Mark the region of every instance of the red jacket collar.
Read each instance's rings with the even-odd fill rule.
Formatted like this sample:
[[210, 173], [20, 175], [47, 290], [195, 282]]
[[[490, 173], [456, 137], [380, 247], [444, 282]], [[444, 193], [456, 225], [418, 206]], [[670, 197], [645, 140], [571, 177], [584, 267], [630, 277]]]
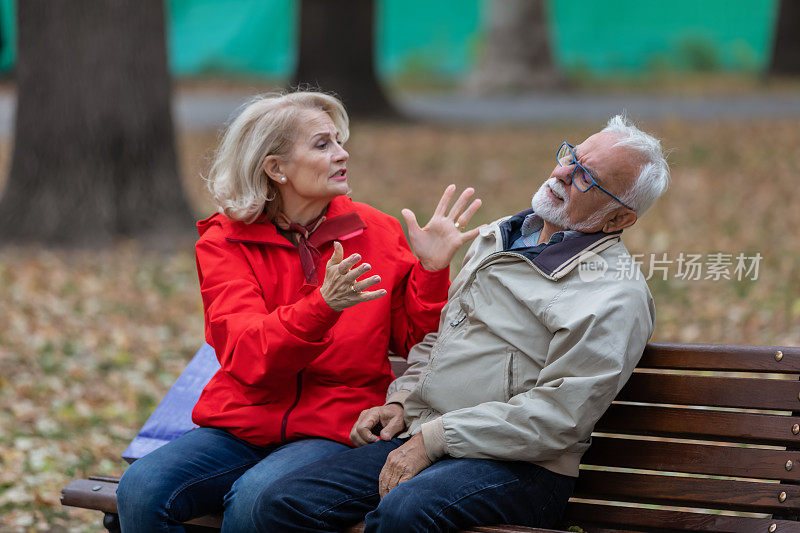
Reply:
[[[278, 232], [276, 227], [272, 222], [259, 221], [249, 224], [231, 219], [221, 213], [217, 213], [197, 223], [198, 231], [201, 236], [210, 227], [214, 225], [221, 226], [227, 240], [235, 242], [242, 242], [262, 244], [270, 244], [295, 247], [287, 239]], [[343, 195], [335, 198], [330, 202], [326, 216], [329, 219], [334, 217], [351, 213], [358, 217], [352, 201], [349, 197]], [[360, 217], [362, 228], [366, 228], [366, 225]]]

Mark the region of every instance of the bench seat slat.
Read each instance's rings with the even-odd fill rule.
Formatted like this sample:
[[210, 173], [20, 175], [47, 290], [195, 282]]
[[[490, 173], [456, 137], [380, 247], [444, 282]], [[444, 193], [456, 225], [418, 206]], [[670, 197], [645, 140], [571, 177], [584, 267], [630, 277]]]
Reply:
[[800, 433], [794, 434], [791, 428], [796, 424], [800, 425], [800, 417], [717, 411], [702, 409], [619, 404], [614, 403], [595, 426], [595, 431], [606, 432], [690, 438], [701, 438], [707, 440], [720, 440], [800, 447]]
[[[88, 479], [77, 479], [70, 482], [61, 492], [61, 505], [97, 510], [108, 513], [117, 513], [116, 494], [119, 478], [108, 476], [93, 476]], [[185, 523], [214, 528], [220, 528], [222, 523], [221, 515], [211, 514], [191, 520]]]
[[791, 411], [800, 408], [800, 381], [766, 379], [654, 374], [650, 373], [634, 373], [616, 399], [624, 401], [650, 403], [725, 407]]
[[77, 479], [70, 482], [67, 486], [62, 489], [61, 498], [61, 505], [100, 510], [104, 512], [117, 513], [116, 498], [116, 491], [118, 484], [109, 481]]
[[[800, 347], [730, 345], [649, 343], [646, 348], [638, 367], [645, 368], [681, 369], [756, 372], [789, 373], [800, 373]], [[778, 350], [782, 352], [781, 360], [776, 360], [775, 355]]]
[[[592, 444], [584, 456], [582, 463], [591, 465], [710, 475], [777, 480], [800, 481], [800, 452], [727, 446], [646, 440], [633, 440], [599, 436], [593, 438]], [[791, 460], [794, 465], [788, 472], [785, 467], [787, 460]]]
[[[768, 518], [756, 518], [702, 513], [602, 505], [586, 503], [572, 502], [567, 507], [565, 518], [562, 522], [565, 527], [577, 525], [585, 528], [594, 524], [602, 525], [607, 524], [626, 526], [633, 528], [657, 528], [661, 531], [705, 531], [739, 533], [767, 532], [772, 524], [776, 525], [776, 533], [800, 533], [800, 523], [791, 521]], [[594, 531], [593, 527], [588, 531]]]
[[[575, 491], [574, 495], [584, 499], [641, 502], [666, 505], [724, 509], [753, 512], [763, 512], [767, 510], [784, 514], [800, 509], [800, 485], [795, 485], [741, 481], [735, 480], [669, 476], [648, 474], [582, 470]], [[783, 492], [786, 496], [785, 501], [781, 502], [778, 496]]]

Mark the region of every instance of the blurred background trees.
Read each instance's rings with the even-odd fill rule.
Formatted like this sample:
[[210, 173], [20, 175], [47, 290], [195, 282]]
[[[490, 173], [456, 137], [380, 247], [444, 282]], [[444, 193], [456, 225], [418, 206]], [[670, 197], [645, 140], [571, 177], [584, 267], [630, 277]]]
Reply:
[[291, 85], [295, 87], [318, 87], [335, 93], [342, 99], [349, 113], [355, 117], [396, 117], [397, 113], [389, 101], [376, 75], [375, 60], [375, 0], [300, 0], [298, 55], [297, 65]]
[[17, 98], [13, 158], [0, 201], [0, 243], [99, 244], [124, 236], [166, 241], [191, 230], [191, 213], [180, 187], [173, 135], [170, 74], [189, 80], [234, 80], [249, 93], [274, 87], [309, 86], [339, 94], [354, 117], [399, 118], [405, 108], [398, 104], [409, 92], [433, 90], [456, 93], [466, 87], [481, 93], [558, 92], [568, 85], [585, 89], [587, 80], [603, 83], [621, 78], [681, 84], [683, 74], [696, 72], [740, 75], [789, 74], [800, 72], [800, 4], [790, 1], [706, 0], [701, 11], [692, 0], [653, 3], [618, 0], [600, 3], [589, 0], [331, 0], [242, 0], [233, 4], [209, 0], [70, 0], [0, 0], [0, 72], [13, 77]]
[[481, 93], [522, 93], [544, 89], [551, 89], [564, 86], [565, 79], [562, 73], [556, 69], [552, 56], [545, 0], [502, 0], [489, 3], [484, 52], [467, 85], [469, 89]]
[[161, 0], [27, 0], [18, 3], [19, 48], [16, 72], [17, 100], [13, 156], [8, 184], [0, 201], [0, 242], [30, 243], [35, 242], [63, 246], [105, 244], [120, 236], [139, 237], [149, 242], [170, 240], [177, 234], [186, 234], [193, 228], [191, 215], [179, 181], [174, 145], [163, 4]]
[[771, 75], [800, 75], [800, 2], [793, 0], [780, 0], [771, 59], [768, 70]]

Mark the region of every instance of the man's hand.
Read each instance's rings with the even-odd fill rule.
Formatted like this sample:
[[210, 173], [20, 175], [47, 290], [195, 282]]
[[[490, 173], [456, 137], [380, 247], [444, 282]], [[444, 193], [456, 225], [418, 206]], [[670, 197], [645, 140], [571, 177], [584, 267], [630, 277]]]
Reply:
[[418, 433], [404, 444], [389, 454], [379, 477], [379, 492], [381, 499], [400, 483], [407, 481], [432, 464], [426, 453], [422, 433]]
[[[404, 409], [401, 404], [391, 403], [390, 404], [371, 408], [361, 412], [358, 419], [351, 430], [350, 437], [351, 441], [357, 446], [362, 446], [380, 440], [390, 440], [405, 428], [404, 415]], [[382, 426], [380, 433], [380, 439], [373, 431], [378, 425]]]

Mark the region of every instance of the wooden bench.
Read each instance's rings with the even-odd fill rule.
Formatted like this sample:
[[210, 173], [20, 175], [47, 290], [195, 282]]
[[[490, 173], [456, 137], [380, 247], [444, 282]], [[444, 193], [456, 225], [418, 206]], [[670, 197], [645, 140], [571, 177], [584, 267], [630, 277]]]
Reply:
[[[800, 348], [779, 347], [676, 344], [649, 344], [634, 375], [596, 426], [592, 446], [584, 457], [580, 478], [560, 528], [578, 526], [589, 532], [621, 531], [721, 531], [751, 533], [800, 532]], [[105, 522], [113, 532], [116, 522], [115, 478], [92, 478], [74, 481], [62, 490], [62, 504], [105, 511]], [[544, 531], [511, 526], [474, 528], [483, 532]], [[219, 528], [220, 516], [205, 516], [189, 523]]]

